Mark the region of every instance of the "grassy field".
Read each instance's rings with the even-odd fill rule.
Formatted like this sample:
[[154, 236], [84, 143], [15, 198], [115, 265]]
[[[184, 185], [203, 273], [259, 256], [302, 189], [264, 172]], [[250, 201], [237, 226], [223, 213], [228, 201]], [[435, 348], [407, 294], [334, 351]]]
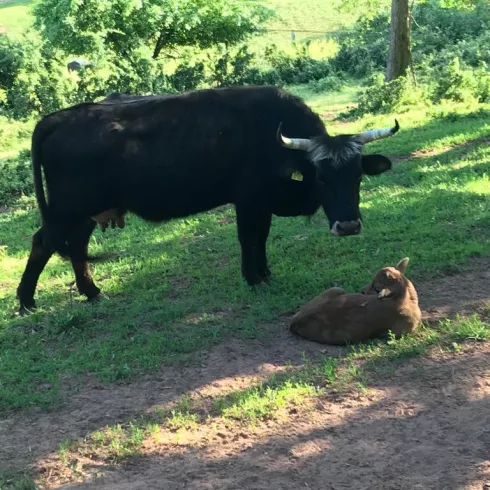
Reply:
[[0, 3], [0, 28], [3, 27], [8, 34], [15, 37], [20, 35], [32, 25], [32, 16], [30, 12], [32, 0], [7, 0]]
[[[103, 384], [137, 380], [146, 373], [157, 373], [162, 366], [194, 366], [211, 346], [229, 342], [233, 338], [258, 340], [268, 345], [283, 327], [281, 318], [325, 288], [336, 284], [354, 292], [370, 279], [373, 270], [410, 256], [409, 276], [417, 282], [463, 269], [470, 259], [488, 255], [490, 203], [489, 192], [490, 148], [487, 143], [489, 106], [452, 105], [435, 109], [421, 109], [397, 115], [402, 128], [396, 137], [370, 145], [369, 151], [395, 156], [398, 162], [392, 171], [379, 178], [366, 178], [362, 186], [362, 210], [366, 227], [360, 236], [340, 240], [329, 236], [325, 217], [319, 212], [309, 224], [302, 219], [275, 218], [268, 246], [274, 278], [271, 284], [250, 292], [240, 277], [234, 211], [227, 207], [161, 226], [152, 226], [130, 215], [126, 228], [92, 236], [91, 251], [114, 252], [118, 258], [93, 268], [96, 281], [110, 299], [96, 305], [88, 305], [69, 287], [74, 279], [69, 265], [54, 257], [40, 280], [37, 298], [40, 310], [27, 318], [16, 317], [15, 289], [25, 265], [31, 235], [40, 221], [31, 197], [0, 214], [0, 412], [36, 409], [50, 410], [84, 387], [87, 377]], [[459, 352], [467, 341], [486, 340], [490, 326], [478, 317], [443, 321], [437, 329], [424, 327], [415, 336], [385, 343], [370, 343], [318, 361], [305, 357], [301, 365], [257, 385], [214, 397], [206, 408], [184, 395], [169, 410], [153, 410], [124, 425], [110, 425], [79, 441], [66, 439], [59, 446], [57, 459], [68, 462], [94, 453], [115, 463], [139, 452], [144, 441], [163, 430], [192, 430], [219, 422], [248, 424], [270, 419], [292, 404], [321, 397], [326, 387], [337, 390], [353, 389], [367, 393], [372, 379], [394, 372], [401, 361], [430, 351]], [[312, 95], [303, 87], [295, 87], [322, 114], [349, 101], [350, 87], [342, 93], [324, 96]], [[327, 123], [332, 133], [390, 125], [394, 115], [365, 118], [353, 123]], [[31, 480], [16, 476], [17, 488], [29, 488]], [[25, 136], [21, 134], [16, 144], [23, 145]]]
[[[114, 382], [156, 370], [162, 365], [193, 361], [196, 353], [232, 335], [243, 338], [266, 337], [275, 331], [266, 326], [277, 322], [281, 314], [290, 311], [328, 286], [341, 285], [348, 290], [358, 290], [378, 267], [394, 263], [403, 256], [411, 257], [410, 274], [418, 280], [457, 270], [471, 258], [488, 254], [490, 204], [488, 178], [490, 147], [477, 142], [489, 132], [489, 106], [467, 107], [449, 106], [438, 111], [420, 110], [398, 115], [402, 129], [396, 137], [372, 145], [369, 150], [406, 158], [393, 171], [379, 178], [365, 178], [362, 190], [362, 208], [366, 228], [361, 236], [339, 240], [329, 236], [325, 217], [319, 212], [309, 224], [302, 219], [274, 219], [269, 245], [269, 253], [274, 279], [270, 286], [251, 292], [240, 278], [234, 211], [228, 207], [161, 226], [153, 226], [131, 216], [126, 229], [94, 234], [90, 245], [93, 252], [107, 251], [117, 255], [117, 259], [94, 267], [95, 280], [111, 300], [94, 306], [87, 305], [69, 287], [73, 280], [72, 270], [59, 259], [53, 258], [40, 280], [37, 298], [41, 309], [29, 318], [16, 318], [15, 289], [25, 265], [31, 235], [38, 227], [39, 217], [30, 197], [0, 216], [0, 367], [1, 377], [0, 410], [27, 408], [33, 404], [50, 405], [58, 400], [61, 388], [90, 373], [105, 382]], [[328, 124], [333, 132], [352, 131], [392, 123], [394, 115], [367, 118], [351, 124]], [[312, 97], [312, 104], [319, 111], [328, 110], [330, 97]], [[418, 152], [418, 158], [408, 158]]]

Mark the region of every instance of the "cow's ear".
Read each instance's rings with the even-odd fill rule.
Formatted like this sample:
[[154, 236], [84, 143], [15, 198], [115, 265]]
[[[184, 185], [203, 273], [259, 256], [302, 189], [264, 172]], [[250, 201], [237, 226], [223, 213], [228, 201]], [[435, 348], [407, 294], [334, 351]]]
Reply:
[[362, 169], [364, 174], [369, 175], [378, 175], [385, 172], [390, 169], [391, 169], [392, 165], [391, 161], [386, 157], [382, 155], [375, 154], [371, 155], [362, 155]]

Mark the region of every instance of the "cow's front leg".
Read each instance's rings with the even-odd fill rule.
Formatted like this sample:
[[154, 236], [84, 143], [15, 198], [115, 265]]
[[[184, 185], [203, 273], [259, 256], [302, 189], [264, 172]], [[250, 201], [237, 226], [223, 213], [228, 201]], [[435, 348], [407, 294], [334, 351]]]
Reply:
[[267, 241], [271, 225], [272, 215], [270, 214], [264, 215], [262, 219], [257, 220], [258, 231], [257, 250], [257, 271], [259, 275], [263, 280], [268, 281], [271, 275], [271, 272], [268, 266], [266, 246]]
[[[237, 220], [237, 226], [238, 236], [241, 247], [241, 267], [242, 275], [250, 286], [257, 285], [265, 280], [264, 267], [267, 268], [265, 253], [265, 240], [263, 246], [259, 246], [259, 237], [263, 242], [265, 217], [263, 212], [254, 212], [254, 210], [246, 207], [236, 206]], [[263, 267], [259, 272], [259, 260]]]
[[96, 225], [96, 221], [88, 220], [77, 227], [68, 240], [69, 245], [73, 254], [71, 260], [73, 269], [75, 274], [76, 284], [79, 292], [87, 297], [89, 301], [97, 300], [100, 296], [100, 289], [94, 284], [87, 261], [80, 258], [88, 255], [88, 243], [91, 235]]

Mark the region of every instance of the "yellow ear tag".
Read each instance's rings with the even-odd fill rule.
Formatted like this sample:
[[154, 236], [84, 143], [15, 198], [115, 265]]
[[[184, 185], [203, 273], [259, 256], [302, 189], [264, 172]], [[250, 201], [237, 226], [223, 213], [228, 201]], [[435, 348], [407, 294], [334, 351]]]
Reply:
[[299, 181], [303, 181], [303, 176], [299, 171], [295, 171], [292, 175], [291, 178], [292, 180]]

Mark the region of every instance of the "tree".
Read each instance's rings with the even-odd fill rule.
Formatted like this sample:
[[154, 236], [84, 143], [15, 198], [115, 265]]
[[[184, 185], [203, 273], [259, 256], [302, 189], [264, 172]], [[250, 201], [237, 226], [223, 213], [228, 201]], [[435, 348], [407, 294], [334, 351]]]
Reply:
[[259, 32], [265, 20], [271, 15], [271, 11], [255, 3], [225, 0], [40, 0], [35, 9], [36, 25], [48, 42], [69, 54], [96, 56], [110, 53], [127, 58], [145, 50], [154, 60], [178, 47], [190, 47], [206, 48], [219, 43], [230, 45], [237, 44], [252, 34]]
[[390, 34], [390, 43], [389, 47], [387, 68], [386, 75], [386, 81], [391, 81], [401, 76], [405, 75], [410, 64], [411, 53], [410, 48], [410, 16], [408, 0], [392, 0]]

